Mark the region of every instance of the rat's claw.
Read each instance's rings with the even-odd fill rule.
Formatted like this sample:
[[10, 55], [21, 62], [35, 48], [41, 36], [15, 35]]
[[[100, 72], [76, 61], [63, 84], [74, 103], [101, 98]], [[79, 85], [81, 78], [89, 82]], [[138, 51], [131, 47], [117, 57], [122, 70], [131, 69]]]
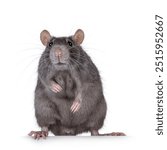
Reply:
[[80, 108], [81, 105], [79, 103], [74, 110], [73, 113], [77, 112]]
[[41, 135], [39, 134], [37, 134], [36, 138], [38, 141], [41, 137]]
[[46, 139], [47, 135], [42, 134], [42, 138], [45, 139]]
[[34, 131], [32, 131], [27, 135], [32, 136], [34, 133]]
[[55, 83], [52, 83], [51, 88], [52, 91], [56, 93], [60, 92], [62, 89], [62, 88], [59, 84]]
[[75, 113], [76, 112], [78, 111], [81, 106], [81, 102], [77, 100], [75, 100], [72, 105], [71, 108], [71, 112]]

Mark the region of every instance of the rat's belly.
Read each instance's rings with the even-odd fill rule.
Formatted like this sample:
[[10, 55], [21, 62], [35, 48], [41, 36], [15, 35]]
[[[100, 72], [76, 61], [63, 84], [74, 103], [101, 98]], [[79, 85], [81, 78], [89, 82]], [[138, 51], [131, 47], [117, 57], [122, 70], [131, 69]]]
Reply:
[[76, 126], [81, 124], [85, 122], [89, 117], [86, 110], [83, 109], [81, 105], [81, 107], [78, 111], [74, 113], [71, 111], [71, 107], [73, 102], [72, 101], [63, 103], [63, 100], [62, 103], [61, 101], [57, 107], [59, 109], [60, 117], [61, 115], [61, 120], [60, 120], [62, 125], [69, 127]]

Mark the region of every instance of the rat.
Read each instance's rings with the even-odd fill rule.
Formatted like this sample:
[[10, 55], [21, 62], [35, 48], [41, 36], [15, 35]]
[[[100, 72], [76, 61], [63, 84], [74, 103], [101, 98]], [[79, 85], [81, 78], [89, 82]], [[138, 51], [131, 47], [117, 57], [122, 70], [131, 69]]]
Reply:
[[105, 135], [121, 136], [126, 134], [120, 132], [116, 132], [103, 134], [100, 134], [98, 130], [103, 126], [104, 120], [106, 116], [107, 107], [104, 95], [103, 94], [103, 89], [100, 75], [98, 70], [88, 54], [84, 51], [81, 45], [84, 39], [84, 33], [82, 29], [78, 29], [73, 36], [65, 37], [57, 37], [51, 36], [47, 30], [43, 30], [40, 35], [40, 39], [45, 48], [44, 52], [43, 52], [39, 61], [38, 70], [38, 76], [37, 83], [35, 91], [35, 98], [34, 102], [35, 110], [35, 114], [37, 121], [38, 125], [41, 127], [41, 131], [31, 131], [29, 135], [36, 139], [45, 138], [47, 137], [50, 131], [55, 135], [76, 135], [85, 132], [90, 132], [92, 136]]

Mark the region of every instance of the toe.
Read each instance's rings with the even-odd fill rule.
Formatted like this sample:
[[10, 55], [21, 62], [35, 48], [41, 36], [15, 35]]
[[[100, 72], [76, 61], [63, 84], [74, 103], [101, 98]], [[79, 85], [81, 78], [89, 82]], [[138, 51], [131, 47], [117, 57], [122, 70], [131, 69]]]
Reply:
[[39, 134], [35, 133], [33, 137], [35, 139], [37, 139], [37, 135]]
[[78, 104], [75, 108], [73, 112], [74, 112], [74, 113], [78, 111], [80, 107], [80, 104]]
[[34, 133], [34, 131], [32, 131], [27, 135], [32, 136]]

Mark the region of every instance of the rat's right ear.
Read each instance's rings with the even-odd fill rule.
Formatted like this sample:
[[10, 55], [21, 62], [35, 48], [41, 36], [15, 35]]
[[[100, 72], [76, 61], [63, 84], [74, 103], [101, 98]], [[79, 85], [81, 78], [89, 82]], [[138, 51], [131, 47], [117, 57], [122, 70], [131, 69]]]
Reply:
[[84, 38], [84, 34], [83, 30], [79, 29], [75, 32], [75, 33], [72, 38], [76, 43], [78, 45], [79, 45], [83, 42]]
[[51, 37], [50, 33], [46, 30], [43, 30], [40, 34], [40, 39], [43, 45], [46, 46], [49, 41], [50, 41]]

